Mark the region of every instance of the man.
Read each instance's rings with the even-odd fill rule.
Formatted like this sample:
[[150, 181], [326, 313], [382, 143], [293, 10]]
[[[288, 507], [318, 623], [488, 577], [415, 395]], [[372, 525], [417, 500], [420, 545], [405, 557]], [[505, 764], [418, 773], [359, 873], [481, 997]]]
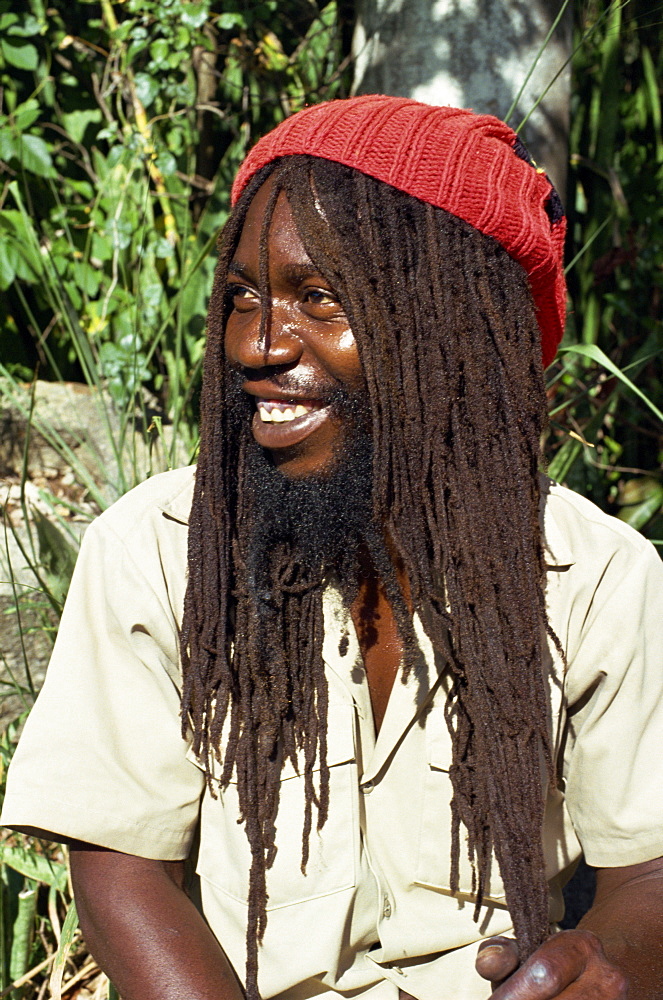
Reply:
[[[496, 985], [496, 1000], [655, 998], [663, 990], [661, 676], [653, 657], [661, 626], [661, 566], [649, 543], [584, 500], [539, 478], [540, 438], [545, 422], [543, 368], [554, 356], [564, 322], [563, 217], [557, 195], [508, 127], [488, 116], [375, 95], [307, 108], [258, 143], [238, 173], [210, 307], [199, 468], [155, 477], [124, 498], [90, 528], [79, 560], [51, 668], [12, 767], [3, 822], [73, 841], [72, 872], [85, 939], [126, 1000], [353, 997], [480, 1000]], [[599, 869], [597, 901], [577, 932], [553, 933], [561, 912], [560, 887], [581, 851]], [[203, 918], [183, 890], [182, 866], [197, 831]]]

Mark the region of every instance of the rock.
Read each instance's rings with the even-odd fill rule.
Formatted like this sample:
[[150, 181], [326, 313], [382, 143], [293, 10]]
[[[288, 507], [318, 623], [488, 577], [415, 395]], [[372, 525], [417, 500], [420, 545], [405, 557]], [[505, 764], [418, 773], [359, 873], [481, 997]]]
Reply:
[[55, 623], [47, 608], [34, 606], [24, 603], [20, 609], [20, 624], [13, 598], [0, 594], [0, 645], [2, 649], [2, 657], [0, 663], [0, 680], [2, 687], [2, 695], [0, 699], [0, 730], [19, 717], [32, 705], [34, 694], [41, 687], [52, 648]]
[[59, 616], [46, 595], [45, 586], [56, 601], [63, 599], [83, 531], [97, 514], [135, 484], [169, 467], [168, 454], [175, 451], [174, 465], [187, 465], [190, 450], [180, 443], [173, 449], [172, 427], [166, 425], [158, 435], [154, 404], [123, 423], [108, 394], [82, 384], [37, 382], [33, 388], [0, 379], [0, 506], [5, 527], [0, 545], [0, 729], [18, 716], [32, 700], [28, 672], [37, 691], [42, 682]]
[[72, 476], [88, 489], [91, 499], [100, 507], [105, 507], [137, 483], [169, 467], [169, 456], [174, 450], [173, 465], [185, 465], [188, 461], [188, 449], [179, 443], [174, 449], [172, 427], [165, 423], [160, 436], [154, 418], [160, 416], [154, 407], [147, 404], [142, 412], [120, 417], [108, 393], [82, 384], [37, 381], [33, 387], [20, 385], [0, 380], [0, 476], [21, 475], [27, 442], [27, 474], [30, 479], [56, 480], [66, 475]]

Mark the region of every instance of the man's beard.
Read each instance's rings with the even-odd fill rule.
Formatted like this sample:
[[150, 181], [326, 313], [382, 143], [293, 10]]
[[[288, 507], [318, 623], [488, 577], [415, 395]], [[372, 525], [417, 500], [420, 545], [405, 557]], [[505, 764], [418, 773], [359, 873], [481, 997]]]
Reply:
[[330, 401], [334, 418], [342, 421], [345, 429], [341, 447], [324, 473], [298, 478], [288, 478], [271, 460], [268, 452], [257, 444], [248, 430], [252, 414], [247, 411], [246, 396], [233, 386], [230, 391], [231, 421], [244, 437], [243, 475], [237, 485], [239, 505], [245, 523], [238, 526], [243, 543], [248, 585], [260, 602], [269, 602], [278, 583], [274, 578], [275, 563], [297, 565], [297, 579], [315, 584], [331, 573], [338, 578], [346, 592], [356, 587], [359, 546], [365, 542], [371, 550], [383, 545], [373, 514], [372, 491], [373, 450], [368, 403], [365, 396], [354, 396], [338, 389]]
[[251, 492], [252, 521], [248, 563], [258, 591], [271, 586], [269, 566], [276, 552], [290, 553], [303, 575], [310, 580], [320, 579], [330, 572], [349, 583], [348, 576], [356, 576], [358, 546], [369, 536], [373, 537], [372, 494], [372, 445], [370, 433], [364, 426], [353, 423], [343, 441], [343, 453], [333, 457], [331, 466], [325, 473], [301, 478], [288, 478], [270, 460], [268, 454], [252, 439], [247, 443], [246, 472], [241, 488]]

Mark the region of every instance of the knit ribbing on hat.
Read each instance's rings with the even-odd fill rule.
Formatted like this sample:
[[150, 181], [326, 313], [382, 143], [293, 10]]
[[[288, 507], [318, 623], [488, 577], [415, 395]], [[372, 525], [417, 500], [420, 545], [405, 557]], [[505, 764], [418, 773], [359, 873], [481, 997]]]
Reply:
[[316, 156], [344, 164], [457, 216], [498, 242], [527, 272], [537, 313], [544, 366], [552, 362], [564, 330], [566, 307], [566, 286], [563, 272], [564, 216], [552, 220], [551, 201], [556, 196], [548, 176], [515, 154], [516, 133], [496, 117], [448, 107], [435, 107], [407, 99], [380, 95], [368, 95], [311, 106], [287, 119], [254, 146], [239, 169], [232, 190], [233, 205], [252, 176], [266, 164], [282, 156], [302, 154]]

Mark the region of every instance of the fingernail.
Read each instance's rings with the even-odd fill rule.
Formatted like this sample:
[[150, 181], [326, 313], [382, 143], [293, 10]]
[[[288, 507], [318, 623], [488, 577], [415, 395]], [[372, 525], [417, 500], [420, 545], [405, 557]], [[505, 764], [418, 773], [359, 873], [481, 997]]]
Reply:
[[486, 946], [478, 952], [478, 958], [482, 958], [485, 956], [491, 956], [503, 953], [504, 945], [495, 944]]

